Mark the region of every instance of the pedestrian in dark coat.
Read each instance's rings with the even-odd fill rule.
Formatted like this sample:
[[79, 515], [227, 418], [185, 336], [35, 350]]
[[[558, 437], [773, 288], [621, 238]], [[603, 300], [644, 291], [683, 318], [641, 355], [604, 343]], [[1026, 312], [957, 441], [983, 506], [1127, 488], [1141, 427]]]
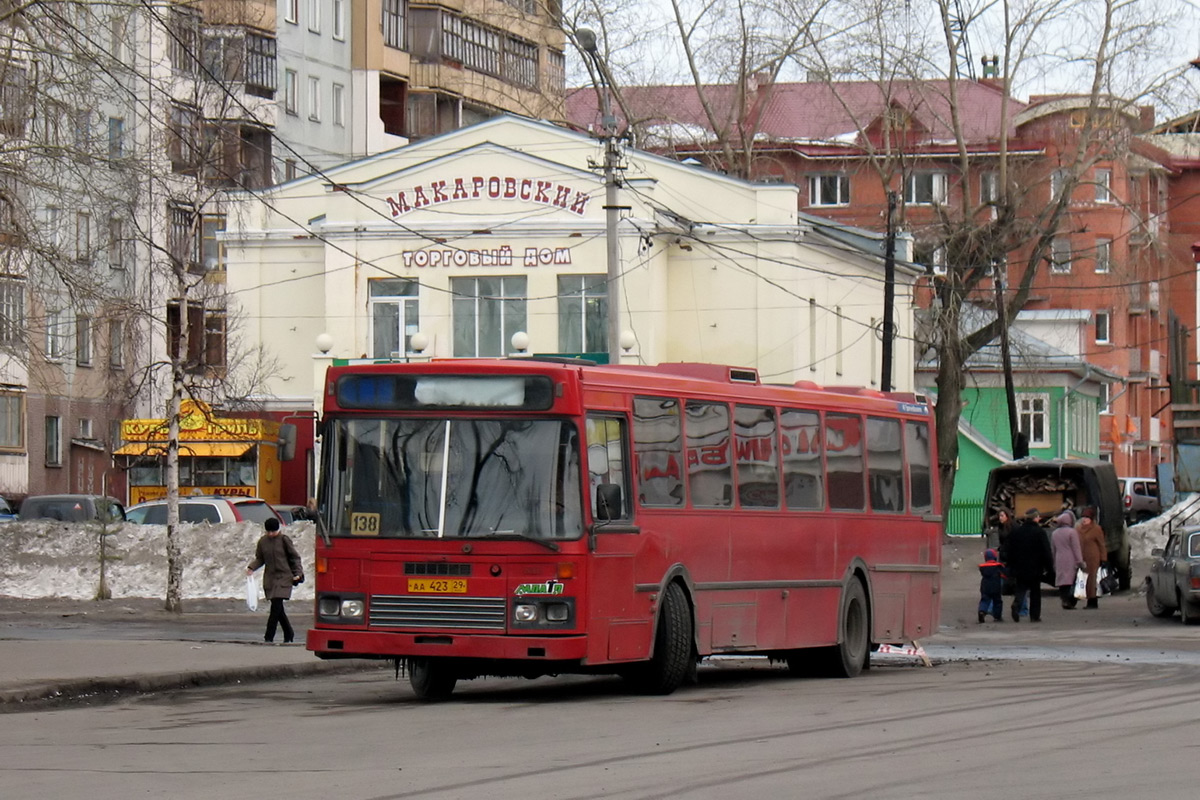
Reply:
[[1002, 595], [1004, 571], [1004, 566], [1000, 561], [996, 550], [989, 548], [984, 551], [984, 561], [979, 566], [981, 576], [980, 589], [981, 596], [978, 608], [978, 622], [983, 623], [987, 614], [991, 614], [996, 622], [1003, 622], [1003, 600]]
[[1107, 555], [1107, 543], [1103, 529], [1094, 520], [1094, 512], [1089, 508], [1081, 511], [1080, 519], [1076, 526], [1079, 536], [1081, 549], [1087, 572], [1086, 594], [1087, 600], [1086, 609], [1098, 609], [1098, 572]]
[[1037, 509], [1030, 509], [1026, 514], [1024, 521], [1013, 529], [1009, 535], [1001, 559], [1007, 566], [1014, 583], [1014, 597], [1011, 609], [1011, 615], [1014, 622], [1019, 621], [1021, 607], [1028, 599], [1030, 620], [1034, 622], [1040, 621], [1041, 607], [1041, 583], [1043, 574], [1053, 565], [1048, 537], [1039, 523], [1040, 513]]
[[1051, 544], [1054, 560], [1055, 583], [1059, 590], [1061, 602], [1064, 609], [1075, 609], [1078, 602], [1074, 595], [1074, 588], [1077, 572], [1085, 567], [1078, 533], [1074, 527], [1075, 518], [1071, 511], [1063, 511], [1055, 520], [1057, 526], [1051, 537]]
[[266, 520], [264, 524], [265, 534], [258, 540], [254, 558], [245, 571], [248, 576], [260, 567], [264, 567], [263, 584], [264, 592], [270, 603], [270, 608], [264, 641], [273, 642], [277, 626], [281, 627], [284, 635], [284, 643], [291, 643], [294, 639], [294, 631], [285, 612], [284, 601], [290, 599], [293, 586], [304, 581], [302, 561], [291, 539], [280, 532], [280, 521], [273, 517]]

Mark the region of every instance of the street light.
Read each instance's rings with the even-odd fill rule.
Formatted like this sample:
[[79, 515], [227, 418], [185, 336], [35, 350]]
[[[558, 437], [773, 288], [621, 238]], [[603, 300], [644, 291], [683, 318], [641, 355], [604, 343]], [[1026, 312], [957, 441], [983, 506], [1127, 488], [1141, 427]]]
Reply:
[[617, 230], [621, 208], [618, 204], [618, 180], [616, 176], [619, 160], [616, 130], [616, 119], [612, 112], [610, 90], [606, 67], [598, 52], [597, 37], [592, 30], [585, 28], [575, 30], [575, 39], [583, 53], [593, 61], [596, 67], [595, 78], [597, 94], [601, 112], [601, 137], [605, 143], [604, 162], [603, 166], [606, 191], [604, 208], [606, 212], [607, 277], [607, 333], [606, 340], [609, 363], [620, 364], [620, 255]]

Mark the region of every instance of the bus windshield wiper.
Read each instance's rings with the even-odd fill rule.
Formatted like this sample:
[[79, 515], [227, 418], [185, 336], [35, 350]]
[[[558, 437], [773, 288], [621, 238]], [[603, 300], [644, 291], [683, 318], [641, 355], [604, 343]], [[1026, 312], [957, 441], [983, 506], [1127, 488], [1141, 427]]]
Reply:
[[475, 535], [482, 538], [513, 539], [527, 541], [540, 545], [555, 552], [561, 551], [559, 545], [551, 541], [513, 530], [495, 530]]

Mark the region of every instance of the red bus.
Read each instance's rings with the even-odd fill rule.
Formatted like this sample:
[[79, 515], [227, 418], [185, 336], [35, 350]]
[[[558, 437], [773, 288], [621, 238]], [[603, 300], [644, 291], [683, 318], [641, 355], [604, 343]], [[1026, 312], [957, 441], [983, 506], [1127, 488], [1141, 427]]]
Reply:
[[423, 699], [449, 696], [458, 681], [486, 675], [531, 677], [563, 673], [618, 673], [643, 691], [666, 694], [695, 677], [698, 660], [714, 654], [762, 655], [784, 662], [794, 672], [854, 676], [868, 665], [872, 645], [913, 641], [937, 630], [942, 535], [931, 412], [921, 396], [861, 389], [762, 384], [754, 370], [703, 364], [604, 366], [566, 359], [513, 358], [330, 367], [324, 389], [314, 625], [306, 646], [321, 658], [385, 658], [406, 666], [414, 692]]

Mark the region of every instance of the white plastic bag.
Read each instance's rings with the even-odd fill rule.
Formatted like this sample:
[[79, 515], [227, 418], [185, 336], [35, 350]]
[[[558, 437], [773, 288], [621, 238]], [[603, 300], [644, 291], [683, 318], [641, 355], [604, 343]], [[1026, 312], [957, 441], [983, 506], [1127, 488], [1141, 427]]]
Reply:
[[1087, 573], [1081, 569], [1077, 569], [1077, 575], [1074, 584], [1074, 588], [1073, 592], [1076, 599], [1083, 600], [1087, 599], [1086, 587], [1087, 581]]
[[254, 575], [248, 575], [246, 579], [246, 604], [249, 611], [256, 611], [258, 606], [258, 586], [256, 581]]

